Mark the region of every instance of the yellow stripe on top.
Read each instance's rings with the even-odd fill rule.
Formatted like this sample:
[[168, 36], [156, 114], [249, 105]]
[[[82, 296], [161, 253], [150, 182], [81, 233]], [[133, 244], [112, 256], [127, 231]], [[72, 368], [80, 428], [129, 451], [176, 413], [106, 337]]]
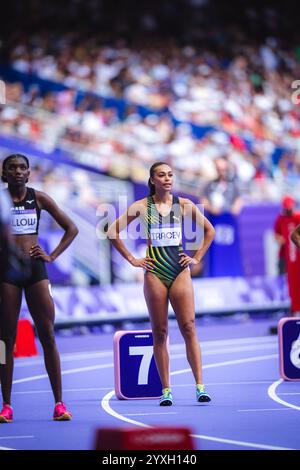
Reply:
[[171, 279], [172, 279], [175, 273], [175, 272], [165, 267], [164, 263], [162, 263], [158, 260], [156, 255], [157, 255], [153, 249], [153, 247], [149, 246], [149, 253], [151, 258], [155, 260], [153, 272], [157, 271], [158, 272], [163, 275], [167, 276]]

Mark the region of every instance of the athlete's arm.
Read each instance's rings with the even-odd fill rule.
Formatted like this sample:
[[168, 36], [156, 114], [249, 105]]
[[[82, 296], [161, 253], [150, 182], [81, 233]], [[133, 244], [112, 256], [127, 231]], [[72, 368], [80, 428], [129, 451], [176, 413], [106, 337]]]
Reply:
[[193, 257], [189, 257], [187, 254], [183, 253], [181, 255], [181, 260], [180, 264], [185, 267], [191, 264], [198, 264], [201, 260], [207, 251], [214, 238], [215, 234], [215, 229], [205, 216], [201, 213], [197, 206], [190, 200], [185, 198], [179, 198], [183, 211], [183, 217], [188, 216], [192, 218], [192, 220], [196, 222], [197, 226], [204, 230], [204, 237], [203, 241], [201, 245], [196, 251]]
[[36, 198], [39, 208], [45, 210], [49, 213], [65, 232], [59, 244], [50, 255], [47, 255], [38, 244], [32, 246], [30, 253], [34, 258], [40, 258], [47, 262], [51, 262], [55, 260], [60, 254], [64, 252], [74, 239], [78, 233], [78, 229], [77, 227], [64, 211], [61, 210], [56, 203], [51, 197], [44, 193], [36, 190]]
[[299, 224], [297, 228], [292, 232], [291, 239], [296, 246], [300, 249], [300, 226]]
[[124, 213], [109, 226], [107, 233], [108, 238], [112, 244], [127, 261], [131, 264], [136, 267], [142, 267], [146, 269], [152, 267], [152, 259], [147, 257], [139, 259], [135, 258], [126, 247], [124, 243], [120, 238], [120, 233], [134, 220], [141, 215], [142, 211], [146, 209], [142, 199], [131, 204], [125, 213]]

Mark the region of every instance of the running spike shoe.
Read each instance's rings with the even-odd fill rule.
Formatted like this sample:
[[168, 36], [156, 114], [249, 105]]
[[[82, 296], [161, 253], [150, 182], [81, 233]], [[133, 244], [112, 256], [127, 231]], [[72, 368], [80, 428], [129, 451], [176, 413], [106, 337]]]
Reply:
[[160, 406], [171, 406], [173, 403], [173, 399], [171, 391], [171, 388], [166, 388], [162, 390], [163, 395], [161, 397], [159, 403]]
[[196, 387], [196, 398], [198, 402], [209, 402], [211, 401], [211, 397], [210, 396], [205, 390], [205, 388], [203, 384], [197, 384]]
[[58, 402], [55, 406], [53, 416], [53, 420], [58, 421], [68, 421], [72, 419], [72, 415], [67, 409], [64, 403], [62, 402]]
[[3, 407], [0, 413], [0, 423], [11, 423], [13, 420], [13, 410], [11, 406], [4, 403], [3, 402]]

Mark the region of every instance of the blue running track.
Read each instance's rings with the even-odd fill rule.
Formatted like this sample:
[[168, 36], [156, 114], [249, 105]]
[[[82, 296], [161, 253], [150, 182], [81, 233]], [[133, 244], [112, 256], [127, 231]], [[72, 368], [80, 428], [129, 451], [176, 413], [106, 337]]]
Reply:
[[215, 319], [200, 319], [197, 323], [204, 364], [204, 381], [213, 400], [208, 404], [198, 404], [195, 399], [193, 378], [186, 360], [184, 344], [174, 321], [170, 321], [170, 339], [171, 369], [174, 406], [162, 409], [155, 400], [118, 401], [114, 394], [113, 357], [112, 349], [113, 333], [90, 334], [68, 337], [58, 336], [58, 344], [61, 354], [64, 391], [64, 399], [73, 414], [73, 422], [52, 422], [53, 400], [41, 353], [38, 357], [16, 360], [13, 393], [14, 423], [0, 425], [0, 449], [65, 449], [92, 449], [96, 429], [100, 427], [143, 427], [160, 425], [189, 426], [194, 437], [196, 448], [205, 450], [300, 449], [300, 382], [282, 382], [279, 377], [277, 336], [269, 335], [269, 328], [278, 322], [273, 320], [227, 317]]

